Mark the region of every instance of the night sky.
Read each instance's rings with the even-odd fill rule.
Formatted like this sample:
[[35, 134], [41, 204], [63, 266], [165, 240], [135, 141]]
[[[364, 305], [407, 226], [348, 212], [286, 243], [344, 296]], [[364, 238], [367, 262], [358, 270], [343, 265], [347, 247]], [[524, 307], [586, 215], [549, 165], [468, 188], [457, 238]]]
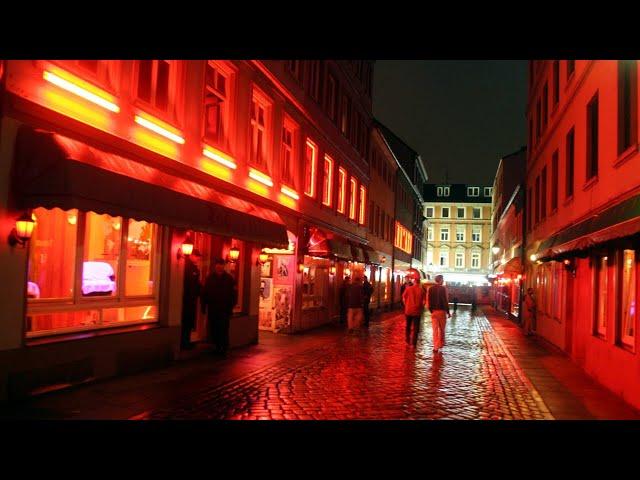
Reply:
[[472, 183], [492, 185], [499, 159], [526, 144], [526, 129], [527, 61], [384, 61], [375, 62], [374, 72], [373, 110], [376, 117], [419, 153], [425, 162], [430, 183], [442, 183], [447, 168], [449, 183]]

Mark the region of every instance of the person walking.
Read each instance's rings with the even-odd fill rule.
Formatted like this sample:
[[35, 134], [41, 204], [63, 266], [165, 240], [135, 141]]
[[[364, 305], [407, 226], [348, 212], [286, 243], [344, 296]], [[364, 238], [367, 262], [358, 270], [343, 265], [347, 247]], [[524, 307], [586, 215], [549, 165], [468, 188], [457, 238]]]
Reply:
[[221, 259], [215, 259], [214, 270], [207, 278], [205, 283], [201, 300], [201, 304], [202, 312], [208, 314], [208, 323], [210, 339], [215, 346], [215, 352], [219, 354], [226, 355], [229, 347], [229, 324], [231, 315], [234, 307], [237, 302], [237, 290], [234, 278], [224, 270], [225, 261]]
[[339, 288], [339, 295], [340, 317], [339, 324], [345, 324], [347, 320], [347, 294], [348, 288], [351, 282], [350, 280], [350, 276], [346, 276], [343, 281]]
[[199, 264], [201, 257], [200, 252], [195, 248], [190, 256], [186, 257], [185, 264], [183, 286], [182, 320], [181, 331], [181, 350], [189, 350], [193, 348], [193, 344], [191, 341], [191, 333], [194, 328], [196, 323], [197, 303], [201, 293], [201, 289]]
[[534, 288], [528, 288], [527, 293], [524, 300], [527, 313], [524, 317], [524, 323], [523, 327], [525, 336], [529, 336], [532, 335], [535, 329], [536, 311], [536, 301], [534, 295]]
[[[406, 322], [406, 327], [405, 331], [406, 343], [416, 346], [420, 330], [421, 320], [425, 304], [426, 297], [423, 287], [417, 282], [414, 284], [410, 285], [405, 288], [402, 297]], [[411, 338], [412, 330], [413, 328], [413, 341]]]
[[370, 321], [370, 305], [371, 299], [373, 292], [373, 287], [366, 276], [364, 276], [363, 291], [363, 296], [364, 304], [363, 302], [364, 324], [368, 328]]
[[429, 289], [428, 295], [429, 309], [431, 313], [433, 336], [433, 350], [436, 354], [445, 344], [445, 330], [447, 317], [451, 317], [447, 293], [446, 289], [443, 284], [443, 276], [438, 274], [435, 278], [436, 284]]
[[363, 318], [363, 310], [364, 298], [362, 280], [359, 276], [355, 276], [351, 284], [347, 288], [346, 297], [347, 295], [347, 308], [348, 306], [347, 317], [348, 329], [350, 333], [361, 326]]
[[402, 299], [405, 289], [413, 284], [410, 276], [406, 275], [408, 276], [405, 276], [404, 281], [401, 286], [400, 289], [400, 295], [403, 308], [404, 308], [404, 300], [402, 300]]

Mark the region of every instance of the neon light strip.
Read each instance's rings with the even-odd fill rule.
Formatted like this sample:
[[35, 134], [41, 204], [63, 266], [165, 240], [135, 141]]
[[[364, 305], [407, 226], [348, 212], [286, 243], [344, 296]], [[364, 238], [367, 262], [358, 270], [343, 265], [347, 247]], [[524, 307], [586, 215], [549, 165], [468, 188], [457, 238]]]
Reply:
[[296, 200], [299, 200], [299, 195], [293, 190], [285, 186], [281, 186], [281, 190], [280, 191], [284, 194]]
[[85, 99], [110, 111], [117, 113], [120, 111], [120, 107], [116, 104], [77, 85], [49, 71], [44, 71], [43, 78], [47, 81], [67, 91]]
[[171, 140], [176, 143], [183, 144], [185, 143], [185, 139], [174, 133], [149, 120], [138, 115], [135, 115], [135, 122], [142, 126]]
[[230, 158], [226, 158], [216, 151], [210, 147], [206, 146], [205, 147], [202, 152], [204, 156], [205, 156], [227, 167], [232, 169], [236, 169], [237, 167], [236, 163]]
[[270, 177], [254, 169], [250, 169], [249, 173], [249, 177], [267, 186], [271, 187], [273, 186], [273, 182]]

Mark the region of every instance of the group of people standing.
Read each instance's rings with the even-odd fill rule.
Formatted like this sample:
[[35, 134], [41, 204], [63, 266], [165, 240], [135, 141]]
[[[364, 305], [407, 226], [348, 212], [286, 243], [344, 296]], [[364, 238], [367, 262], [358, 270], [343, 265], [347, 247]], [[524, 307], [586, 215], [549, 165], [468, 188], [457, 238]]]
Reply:
[[434, 353], [438, 353], [445, 344], [445, 335], [446, 319], [451, 317], [447, 292], [443, 284], [443, 276], [438, 274], [435, 278], [436, 284], [429, 288], [428, 293], [418, 282], [407, 277], [406, 283], [401, 288], [402, 301], [406, 320], [406, 324], [405, 335], [407, 343], [416, 347], [420, 330], [420, 322], [423, 311], [427, 305], [431, 315], [433, 334], [433, 349]]
[[370, 304], [373, 291], [373, 287], [366, 276], [355, 276], [352, 281], [349, 275], [344, 280], [339, 290], [340, 312], [340, 324], [347, 323], [349, 332], [353, 332], [363, 326], [368, 327], [370, 322]]
[[214, 260], [214, 269], [201, 285], [199, 263], [202, 256], [196, 248], [186, 259], [184, 277], [181, 344], [183, 350], [192, 349], [194, 345], [191, 341], [191, 332], [195, 328], [197, 312], [197, 304], [199, 299], [202, 313], [207, 314], [209, 338], [210, 342], [215, 346], [215, 353], [225, 355], [229, 347], [229, 332], [230, 318], [238, 297], [235, 279], [224, 270], [225, 262], [222, 258]]

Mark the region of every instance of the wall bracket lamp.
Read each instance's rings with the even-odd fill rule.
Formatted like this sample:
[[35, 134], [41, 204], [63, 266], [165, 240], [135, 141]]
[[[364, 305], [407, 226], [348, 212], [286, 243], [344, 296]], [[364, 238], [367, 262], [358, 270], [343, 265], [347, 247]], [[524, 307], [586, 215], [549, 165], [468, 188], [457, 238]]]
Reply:
[[26, 242], [31, 238], [35, 224], [33, 217], [27, 211], [16, 220], [15, 226], [10, 233], [8, 241], [10, 246], [14, 247], [19, 244], [25, 249]]

